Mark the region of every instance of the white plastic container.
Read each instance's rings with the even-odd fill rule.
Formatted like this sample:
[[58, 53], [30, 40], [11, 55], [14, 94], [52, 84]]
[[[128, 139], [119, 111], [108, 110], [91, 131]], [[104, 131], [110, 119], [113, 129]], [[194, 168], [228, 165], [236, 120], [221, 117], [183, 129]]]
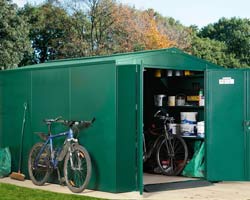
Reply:
[[195, 112], [182, 112], [180, 113], [181, 123], [184, 124], [196, 124], [197, 122], [197, 114], [199, 113]]
[[203, 96], [199, 97], [199, 106], [205, 106], [205, 98], [206, 97]]
[[196, 126], [196, 124], [190, 124], [184, 123], [186, 124], [180, 124], [180, 130], [181, 134], [188, 133], [194, 133], [194, 130]]
[[164, 103], [164, 101], [167, 102], [165, 101], [166, 95], [162, 94], [158, 94], [160, 95], [154, 95], [154, 102], [155, 106], [162, 107]]
[[169, 124], [169, 129], [173, 130], [172, 131], [172, 134], [178, 134], [176, 135], [180, 134], [180, 124], [171, 123], [173, 124]]
[[202, 122], [198, 122], [197, 125], [197, 133], [204, 134], [205, 131], [204, 128], [205, 130], [204, 125], [204, 121], [200, 121]]

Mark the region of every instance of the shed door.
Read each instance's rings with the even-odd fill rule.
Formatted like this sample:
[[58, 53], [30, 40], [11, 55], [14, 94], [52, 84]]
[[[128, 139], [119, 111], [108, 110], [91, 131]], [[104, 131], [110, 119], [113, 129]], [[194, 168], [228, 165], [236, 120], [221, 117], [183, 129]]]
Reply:
[[245, 150], [246, 152], [246, 166], [246, 176], [247, 180], [250, 180], [250, 72], [248, 69], [245, 73], [245, 79], [246, 77], [245, 85], [246, 83], [245, 89], [246, 87], [245, 107], [246, 115], [244, 124], [245, 126], [246, 138], [245, 136], [246, 146]]
[[117, 92], [118, 101], [117, 109], [118, 117], [117, 130], [118, 130], [116, 135], [117, 143], [116, 151], [117, 155], [117, 184], [123, 191], [127, 191], [136, 190], [142, 191], [142, 179], [141, 181], [143, 175], [142, 170], [142, 154], [140, 146], [142, 138], [141, 129], [142, 125], [141, 118], [142, 114], [140, 113], [142, 105], [138, 102], [140, 101], [139, 90], [140, 81], [138, 73], [140, 69], [141, 69], [139, 65], [119, 65], [117, 68], [117, 85], [118, 83]]
[[245, 146], [245, 133], [244, 129], [245, 105], [244, 72], [239, 70], [211, 70], [206, 73], [206, 117], [206, 164], [207, 179], [211, 181], [219, 181], [226, 180], [230, 181], [245, 180], [246, 175], [245, 168], [246, 163]]

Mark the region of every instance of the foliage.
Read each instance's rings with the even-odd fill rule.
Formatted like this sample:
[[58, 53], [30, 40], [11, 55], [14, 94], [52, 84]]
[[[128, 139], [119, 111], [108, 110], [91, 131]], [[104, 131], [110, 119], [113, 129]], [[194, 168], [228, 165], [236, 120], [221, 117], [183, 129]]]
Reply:
[[29, 54], [31, 50], [31, 45], [28, 36], [28, 28], [25, 22], [21, 17], [17, 15], [17, 7], [14, 3], [13, 5], [10, 0], [0, 0], [0, 56], [0, 68], [13, 68], [17, 66], [23, 58], [25, 54]]
[[168, 40], [174, 41], [175, 45], [175, 47], [177, 47], [181, 49], [186, 50], [191, 47], [192, 39], [192, 34], [193, 32], [191, 27], [187, 27], [183, 26], [180, 22], [175, 20], [174, 18], [168, 17], [164, 17], [158, 13], [156, 11], [155, 16], [155, 20], [158, 28], [161, 33], [165, 35], [170, 39]]
[[31, 189], [17, 186], [6, 184], [0, 183], [0, 189], [1, 199], [8, 200], [51, 200], [49, 199], [58, 200], [102, 200], [98, 198], [96, 198], [83, 196], [77, 195], [62, 194], [51, 192], [40, 190]]
[[94, 55], [109, 54], [119, 52], [135, 51], [139, 50], [163, 48], [175, 45], [175, 42], [169, 40], [167, 35], [159, 31], [153, 12], [143, 11], [138, 11], [133, 8], [119, 4], [114, 0], [73, 0], [60, 4], [56, 1], [50, 1], [41, 5], [37, 6], [26, 5], [19, 13], [26, 17], [27, 21], [30, 25], [30, 39], [32, 42], [34, 50], [34, 55], [31, 59], [33, 63], [45, 62], [52, 59], [75, 57]]
[[147, 49], [151, 49], [166, 48], [175, 45], [175, 42], [170, 40], [167, 35], [161, 33], [159, 29], [155, 20], [155, 16], [153, 10], [140, 11], [125, 5], [117, 4], [116, 10], [113, 14], [113, 18], [115, 19], [113, 29], [113, 43], [115, 47], [116, 45], [115, 51], [122, 52], [143, 50]]
[[239, 67], [240, 65], [239, 61], [236, 59], [234, 54], [232, 53], [227, 53], [228, 51], [226, 44], [223, 42], [218, 41], [209, 39], [210, 38], [200, 38], [196, 36], [195, 36], [192, 41], [192, 46], [190, 49], [191, 53], [196, 56], [203, 59], [207, 60], [215, 64], [230, 68], [235, 67]]
[[114, 24], [114, 19], [112, 18], [112, 14], [114, 11], [115, 6], [115, 2], [112, 0], [86, 0], [86, 4], [88, 9], [87, 13], [89, 17], [90, 21], [90, 40], [91, 54], [93, 55], [97, 55], [102, 54], [104, 49], [108, 49], [108, 43], [112, 36], [110, 32], [113, 22]]
[[[164, 17], [152, 9], [144, 10], [139, 10], [129, 6], [120, 3], [115, 0], [66, 0], [62, 1], [54, 0], [45, 0], [41, 5], [32, 5], [28, 4], [23, 8], [19, 9], [18, 16], [16, 13], [16, 7], [10, 3], [10, 0], [0, 0], [4, 7], [0, 11], [0, 18], [5, 19], [0, 22], [0, 45], [4, 47], [0, 49], [0, 64], [6, 67], [14, 66], [19, 63], [20, 66], [35, 63], [45, 62], [49, 60], [64, 58], [78, 57], [136, 51], [140, 50], [176, 47], [219, 65], [227, 67], [250, 67], [250, 19], [233, 18], [229, 19], [224, 18], [199, 30], [195, 25], [188, 27], [184, 26], [178, 21], [170, 17]], [[30, 42], [33, 48], [33, 56], [29, 52]], [[27, 36], [28, 32], [27, 23], [29, 26], [29, 42]], [[20, 31], [16, 31], [15, 27], [17, 23]], [[9, 17], [3, 17], [7, 12]]]
[[157, 23], [154, 17], [154, 11], [152, 10], [148, 10], [147, 12], [143, 12], [142, 11], [140, 19], [144, 19], [142, 24], [144, 24], [142, 37], [144, 41], [145, 47], [145, 49], [152, 49], [165, 48], [170, 47], [175, 45], [175, 42], [170, 40], [166, 34], [161, 33], [157, 26]]
[[48, 60], [68, 57], [68, 53], [67, 49], [70, 45], [71, 35], [71, 31], [75, 31], [70, 28], [71, 24], [71, 20], [65, 10], [57, 6], [55, 6], [50, 3], [46, 3], [36, 7], [28, 4], [22, 9], [20, 10], [19, 15], [25, 17], [30, 26], [30, 31], [29, 36], [33, 46], [34, 50], [32, 61], [34, 63], [44, 62]]
[[230, 19], [222, 18], [217, 22], [213, 24], [210, 24], [202, 29], [199, 33], [198, 36], [202, 37], [203, 38], [208, 38], [219, 41], [224, 42], [227, 48], [227, 49], [226, 53], [230, 55], [234, 54], [236, 59], [238, 60], [238, 67], [250, 66], [250, 19], [243, 19], [234, 17]]

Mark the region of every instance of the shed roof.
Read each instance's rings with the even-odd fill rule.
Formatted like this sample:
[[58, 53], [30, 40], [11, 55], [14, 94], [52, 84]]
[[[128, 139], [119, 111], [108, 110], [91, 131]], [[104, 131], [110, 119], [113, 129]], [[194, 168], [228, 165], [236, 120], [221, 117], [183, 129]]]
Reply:
[[175, 48], [166, 48], [168, 49], [151, 50], [135, 52], [115, 54], [107, 56], [99, 56], [85, 57], [69, 59], [65, 59], [50, 61], [45, 63], [26, 66], [21, 68], [13, 69], [16, 70], [46, 68], [51, 68], [64, 67], [72, 65], [81, 65], [81, 64], [85, 65], [89, 63], [97, 63], [110, 61], [114, 61], [118, 65], [142, 64], [147, 67], [158, 68], [184, 69], [191, 70], [195, 70], [202, 71], [206, 69], [214, 69], [221, 68], [221, 66], [216, 65], [207, 61], [185, 53], [179, 49]]

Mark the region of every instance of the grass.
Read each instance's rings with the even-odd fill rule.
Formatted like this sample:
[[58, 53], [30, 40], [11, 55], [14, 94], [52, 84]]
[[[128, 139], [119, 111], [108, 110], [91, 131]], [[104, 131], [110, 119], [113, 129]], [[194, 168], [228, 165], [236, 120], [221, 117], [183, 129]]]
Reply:
[[83, 196], [77, 195], [64, 194], [51, 192], [45, 191], [43, 190], [31, 189], [17, 186], [3, 183], [0, 183], [0, 199], [3, 200], [104, 200], [102, 199], [96, 198]]

